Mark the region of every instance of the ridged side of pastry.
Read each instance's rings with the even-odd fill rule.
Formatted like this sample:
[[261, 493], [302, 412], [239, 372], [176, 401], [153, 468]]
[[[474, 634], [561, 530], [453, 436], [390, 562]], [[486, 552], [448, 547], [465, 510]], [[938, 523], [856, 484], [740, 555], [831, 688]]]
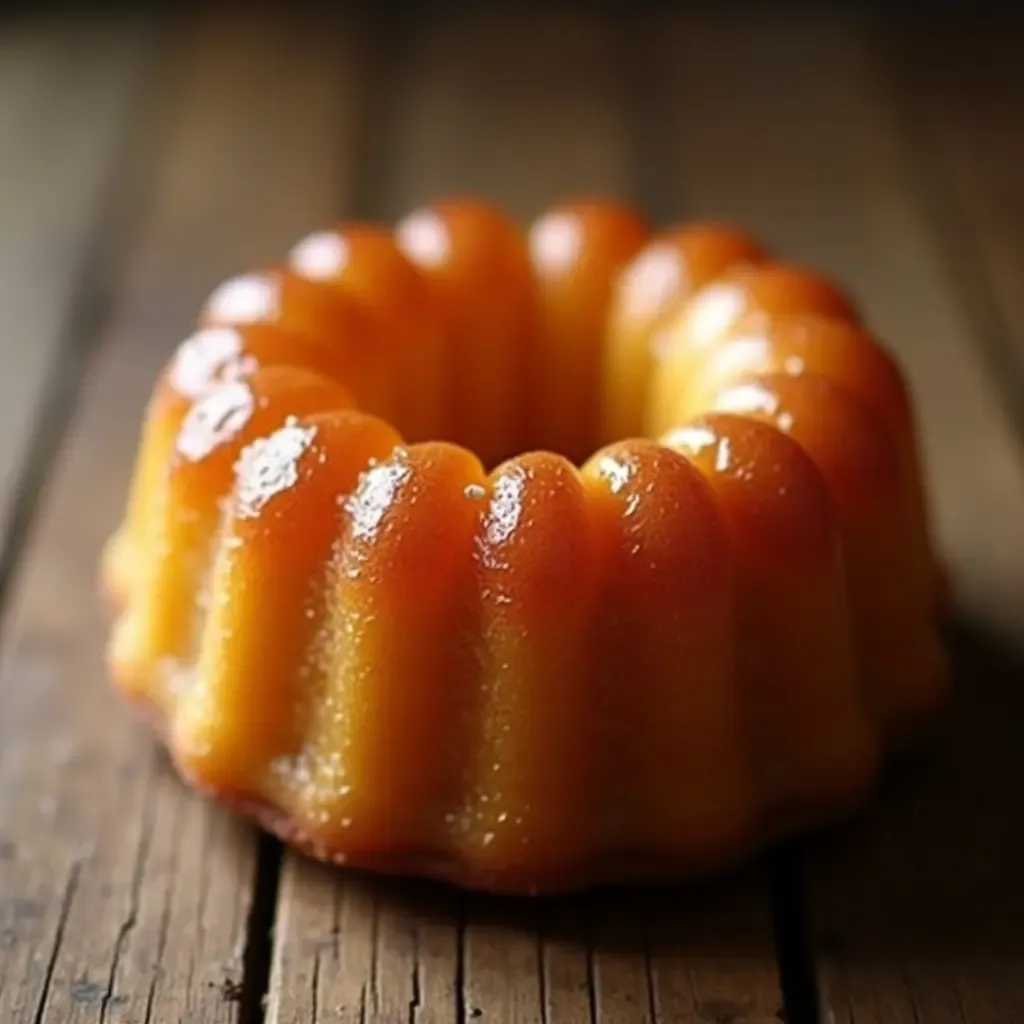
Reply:
[[495, 206], [474, 200], [424, 206], [391, 231], [341, 223], [301, 239], [283, 265], [226, 281], [205, 304], [197, 333], [183, 344], [159, 379], [147, 413], [125, 520], [104, 553], [103, 582], [118, 611], [108, 657], [117, 685], [154, 718], [183, 776], [316, 856], [373, 870], [420, 874], [501, 892], [537, 892], [708, 871], [736, 862], [772, 837], [841, 814], [869, 791], [886, 748], [925, 721], [943, 703], [949, 675], [936, 627], [944, 591], [930, 535], [911, 402], [899, 372], [846, 294], [821, 274], [772, 260], [761, 244], [728, 225], [685, 225], [654, 235], [627, 206], [591, 201], [560, 205], [523, 231]]

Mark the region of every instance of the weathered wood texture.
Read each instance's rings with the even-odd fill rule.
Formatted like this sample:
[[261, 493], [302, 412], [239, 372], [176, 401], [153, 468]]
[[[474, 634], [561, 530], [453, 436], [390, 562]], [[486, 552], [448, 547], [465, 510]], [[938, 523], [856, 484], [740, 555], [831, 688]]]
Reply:
[[[534, 908], [338, 875], [288, 855], [283, 867], [268, 1018], [277, 1024], [305, 1021], [457, 1022], [469, 1017], [520, 1024], [537, 1021], [631, 1024], [642, 1021], [725, 1020], [746, 1024], [775, 1022], [780, 1003], [767, 890], [761, 877], [749, 877], [706, 895], [607, 896]], [[629, 111], [618, 75], [623, 56], [616, 26], [596, 14], [544, 14], [511, 9], [432, 19], [396, 54], [389, 80], [391, 116], [376, 128], [390, 134], [370, 212], [393, 220], [421, 201], [448, 193], [475, 192], [499, 198], [519, 217], [533, 217], [557, 200], [586, 192], [624, 196], [639, 201], [629, 147]]]
[[[812, 912], [817, 924], [823, 1018], [840, 1022], [990, 1022], [1024, 1019], [1024, 882], [1019, 868], [1024, 854], [1024, 820], [1017, 811], [1024, 760], [1013, 734], [1021, 720], [1020, 659], [1024, 644], [1024, 464], [1019, 440], [980, 357], [979, 334], [995, 327], [977, 319], [960, 275], [960, 253], [945, 250], [921, 197], [926, 185], [918, 179], [919, 117], [898, 117], [891, 84], [882, 74], [884, 37], [847, 22], [809, 18], [780, 26], [755, 21], [689, 20], [664, 33], [676, 115], [678, 181], [692, 202], [710, 214], [742, 219], [791, 256], [829, 270], [861, 296], [878, 331], [901, 357], [917, 398], [939, 530], [961, 603], [954, 647], [959, 694], [947, 728], [935, 741], [931, 757], [914, 757], [912, 777], [892, 782], [865, 820], [817, 849], [811, 861]], [[725, 65], [730, 68], [729, 89], [699, 89]], [[1002, 267], [1005, 281], [1023, 268], [1020, 262]]]
[[102, 287], [106, 238], [118, 226], [107, 201], [119, 180], [118, 157], [133, 114], [152, 34], [144, 23], [128, 21], [105, 25], [49, 24], [27, 19], [6, 25], [0, 33], [0, 307], [4, 323], [0, 336], [0, 387], [0, 539], [10, 530], [20, 483], [30, 468], [32, 436], [51, 407], [44, 404], [48, 383], [62, 371], [61, 360], [75, 359], [75, 341], [89, 315], [87, 288]]
[[[99, 27], [13, 22], [0, 33], [0, 304], [4, 321], [0, 341], [0, 593], [5, 592], [17, 563], [25, 514], [30, 513], [47, 453], [60, 429], [58, 401], [74, 391], [89, 333], [91, 303], [109, 284], [110, 257], [116, 254], [118, 220], [109, 197], [128, 184], [121, 166], [146, 63], [153, 55], [153, 26], [140, 22]], [[95, 835], [75, 832], [75, 799], [87, 796], [75, 775], [88, 764], [88, 753], [79, 747], [77, 727], [63, 692], [72, 656], [53, 629], [76, 618], [73, 571], [65, 579], [57, 550], [50, 550], [47, 580], [37, 579], [35, 616], [29, 609], [15, 630], [0, 686], [0, 1020], [34, 1020], [47, 997], [54, 951], [68, 925], [69, 906], [82, 884], [83, 849]], [[62, 552], [86, 577], [78, 596], [91, 603], [89, 556], [67, 549], [75, 534], [73, 507], [64, 518]], [[104, 977], [75, 979], [75, 999], [98, 1006], [108, 992]], [[105, 737], [98, 734], [90, 746], [102, 746]], [[85, 623], [71, 627], [80, 635]]]
[[[142, 730], [114, 700], [100, 660], [107, 624], [95, 592], [96, 555], [121, 510], [143, 405], [160, 365], [192, 322], [203, 295], [224, 275], [270, 257], [334, 207], [346, 167], [344, 130], [351, 97], [347, 66], [338, 63], [333, 28], [248, 15], [207, 18], [175, 35], [162, 103], [148, 113], [158, 126], [138, 231], [117, 280], [93, 284], [93, 294], [116, 285], [117, 299], [100, 332], [100, 348], [45, 496], [9, 606], [0, 692], [0, 1020], [14, 1022], [239, 1020], [243, 957], [254, 886], [256, 844], [252, 830], [189, 794], [176, 783]], [[111, 61], [108, 42], [83, 51], [83, 60]]]
[[881, 52], [882, 66], [896, 88], [906, 124], [913, 124], [918, 134], [918, 161], [931, 215], [946, 244], [949, 257], [982, 324], [979, 339], [984, 342], [1019, 413], [1024, 412], [1024, 294], [1019, 283], [1024, 262], [1024, 197], [1020, 185], [1024, 171], [1024, 74], [1019, 57], [1024, 31], [1024, 19], [1018, 10], [1016, 17], [977, 20], [960, 18], [943, 21], [927, 32], [916, 18], [895, 26], [877, 25], [872, 37]]

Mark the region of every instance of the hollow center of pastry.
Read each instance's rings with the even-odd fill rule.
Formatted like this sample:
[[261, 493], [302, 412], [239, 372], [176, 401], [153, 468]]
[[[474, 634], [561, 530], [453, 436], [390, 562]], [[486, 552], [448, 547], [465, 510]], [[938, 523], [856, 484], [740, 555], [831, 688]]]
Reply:
[[[600, 448], [603, 442], [597, 423], [570, 415], [578, 410], [570, 410], [571, 399], [566, 399], [563, 419], [551, 418], [547, 423], [536, 413], [545, 409], [537, 403], [527, 405], [524, 415], [495, 422], [492, 427], [483, 420], [455, 427], [439, 439], [453, 441], [471, 450], [489, 471], [506, 461], [526, 453], [540, 451], [557, 453], [580, 467]], [[608, 438], [610, 442], [619, 438]]]
[[[522, 260], [516, 245], [486, 244], [474, 236], [473, 247], [474, 273], [457, 270], [459, 242], [446, 218], [434, 210], [420, 210], [405, 218], [395, 230], [402, 252], [430, 279], [435, 279], [446, 300], [439, 350], [441, 376], [430, 378], [429, 359], [397, 368], [399, 376], [412, 377], [411, 402], [416, 402], [415, 389], [437, 387], [442, 405], [427, 435], [403, 430], [404, 409], [397, 413], [396, 425], [413, 440], [451, 440], [474, 451], [488, 468], [506, 459], [534, 450], [556, 452], [579, 464], [587, 460], [602, 444], [621, 439], [608, 425], [609, 388], [616, 389], [616, 374], [608, 372], [607, 318], [615, 274], [608, 258], [590, 259], [586, 220], [572, 211], [553, 211], [538, 219], [527, 234], [528, 260]], [[636, 245], [623, 242], [620, 263]], [[458, 287], [447, 281], [449, 274], [460, 279]], [[472, 288], [463, 278], [474, 277]], [[500, 238], [500, 225], [491, 225]]]
[[[439, 440], [453, 442], [471, 450], [488, 470], [511, 458], [533, 451], [554, 452], [581, 466], [603, 446], [629, 437], [646, 436], [641, 409], [631, 430], [612, 430], [606, 394], [616, 391], [616, 380], [602, 381], [597, 337], [581, 345], [582, 339], [568, 335], [560, 339], [533, 338], [526, 353], [504, 353], [500, 359], [485, 347], [447, 371], [439, 383], [444, 400], [439, 406], [436, 421], [428, 430], [403, 429], [403, 410], [384, 418], [393, 422], [410, 442]], [[524, 355], [518, 373], [513, 371], [514, 361]]]
[[[622, 439], [603, 432], [595, 394], [583, 389], [578, 379], [567, 378], [562, 388], [543, 383], [526, 393], [519, 409], [502, 409], [494, 393], [479, 393], [471, 403], [476, 405], [469, 416], [447, 423], [445, 429], [419, 436], [411, 433], [405, 434], [411, 442], [437, 440], [453, 442], [472, 451], [489, 472], [505, 461], [527, 453], [540, 451], [557, 453], [580, 467], [604, 445]], [[559, 396], [549, 399], [545, 393]], [[505, 397], [511, 405], [511, 395]], [[633, 436], [643, 436], [638, 430]]]

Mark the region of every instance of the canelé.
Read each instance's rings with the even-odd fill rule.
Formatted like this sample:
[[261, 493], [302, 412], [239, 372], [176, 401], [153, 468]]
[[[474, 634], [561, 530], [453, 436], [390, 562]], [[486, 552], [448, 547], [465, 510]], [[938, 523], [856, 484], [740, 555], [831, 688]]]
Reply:
[[392, 229], [359, 223], [334, 225], [303, 238], [279, 263], [222, 283], [158, 380], [147, 413], [125, 518], [103, 555], [102, 581], [117, 610], [108, 656], [115, 684], [155, 723], [183, 777], [316, 857], [373, 871], [417, 874], [494, 892], [537, 893], [711, 872], [748, 856], [767, 841], [843, 814], [869, 792], [885, 752], [919, 728], [944, 701], [949, 677], [939, 634], [944, 588], [930, 532], [911, 400], [897, 365], [875, 338], [861, 308], [828, 277], [781, 260], [739, 228], [702, 222], [654, 233], [633, 209], [605, 200], [559, 206], [523, 229], [497, 206], [477, 199], [440, 202], [412, 213]]

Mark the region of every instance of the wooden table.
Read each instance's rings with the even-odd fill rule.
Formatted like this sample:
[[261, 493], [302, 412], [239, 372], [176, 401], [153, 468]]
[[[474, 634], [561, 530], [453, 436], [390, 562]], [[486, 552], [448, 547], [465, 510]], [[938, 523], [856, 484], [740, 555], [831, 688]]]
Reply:
[[[1024, 1015], [1024, 478], [1020, 416], [1024, 411], [1024, 34], [1006, 24], [919, 26], [808, 14], [771, 21], [725, 14], [519, 12], [514, 8], [405, 19], [257, 14], [253, 6], [180, 18], [143, 14], [0, 18], [0, 590], [3, 612], [0, 694], [0, 1022], [21, 1022], [311, 1021], [767, 1024], [1020, 1024]], [[184, 790], [107, 686], [101, 662], [107, 616], [94, 594], [96, 553], [120, 513], [140, 416], [153, 377], [218, 279], [278, 255], [298, 235], [336, 216], [396, 217], [422, 199], [456, 189], [492, 193], [525, 217], [565, 194], [598, 190], [631, 198], [659, 221], [697, 214], [740, 219], [788, 254], [833, 271], [862, 297], [875, 324], [904, 360], [918, 399], [938, 522], [962, 604], [954, 629], [958, 701], [930, 744], [894, 770], [862, 819], [708, 885], [528, 905], [471, 898], [423, 885], [377, 882], [315, 867]]]

